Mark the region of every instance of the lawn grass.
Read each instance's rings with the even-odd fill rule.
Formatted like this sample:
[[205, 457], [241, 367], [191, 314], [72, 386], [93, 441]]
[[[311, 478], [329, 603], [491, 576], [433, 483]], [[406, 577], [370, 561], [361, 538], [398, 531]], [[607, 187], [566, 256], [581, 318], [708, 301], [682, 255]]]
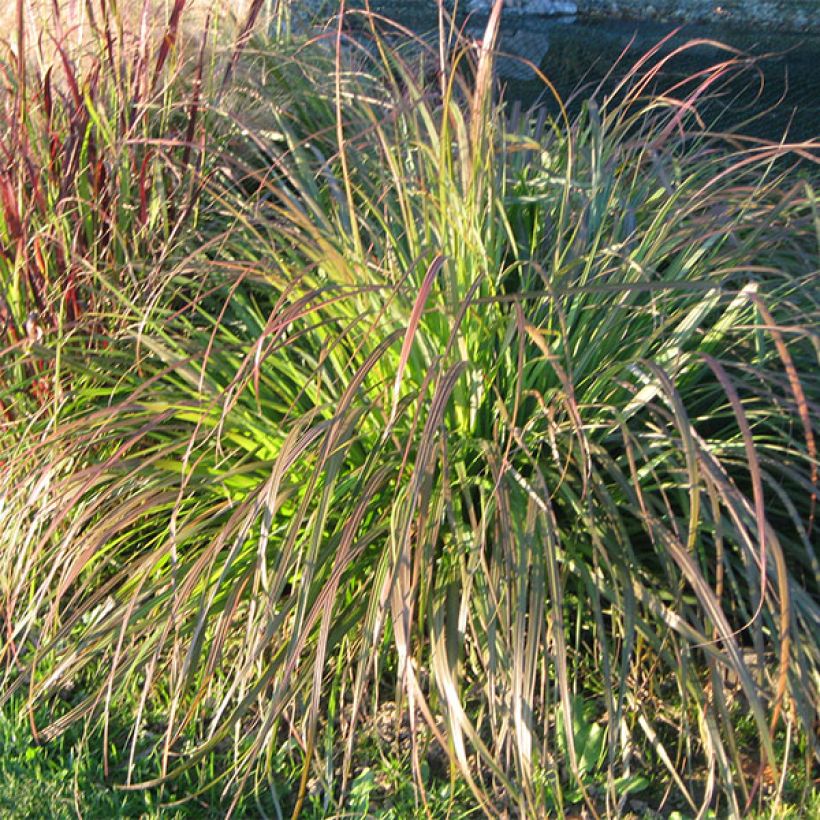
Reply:
[[[16, 699], [0, 712], [0, 816], [9, 820], [67, 820], [81, 816], [90, 820], [112, 820], [116, 818], [224, 818], [226, 802], [220, 788], [208, 785], [225, 760], [223, 754], [212, 754], [206, 764], [177, 782], [154, 788], [124, 791], [120, 786], [126, 777], [126, 763], [117, 756], [117, 744], [112, 744], [107, 773], [100, 754], [102, 738], [99, 730], [88, 732], [76, 725], [49, 745], [38, 745], [33, 738], [23, 704]], [[407, 758], [382, 756], [372, 747], [371, 765], [363, 765], [351, 787], [342, 814], [351, 817], [377, 816], [396, 819], [426, 816], [416, 803], [412, 779], [407, 776]], [[287, 765], [282, 755], [264, 788], [255, 795], [240, 800], [235, 810], [237, 817], [289, 816], [301, 772]], [[478, 817], [464, 781], [427, 777], [433, 816]], [[309, 796], [302, 816], [312, 818], [336, 816], [323, 802], [321, 792]], [[136, 775], [152, 776], [158, 761], [147, 758], [137, 762]], [[153, 719], [161, 720], [159, 712]]]
[[[84, 742], [81, 732], [71, 731], [49, 746], [36, 745], [20, 704], [16, 702], [5, 707], [0, 720], [0, 816], [17, 820], [38, 820], [45, 817], [60, 820], [77, 817], [96, 818], [143, 817], [152, 818], [166, 817], [175, 818], [203, 816], [220, 816], [218, 812], [204, 810], [201, 804], [187, 804], [187, 808], [176, 810], [160, 809], [158, 793], [149, 791], [124, 792], [114, 789], [111, 778], [105, 777], [97, 743]], [[188, 796], [183, 785], [181, 795]], [[173, 795], [166, 793], [166, 800]]]
[[662, 65], [650, 51], [609, 98], [591, 99], [574, 119], [508, 109], [493, 85], [494, 14], [483, 44], [386, 39], [372, 17], [351, 12], [309, 38], [254, 36], [221, 52], [207, 44], [186, 62], [171, 48], [172, 19], [152, 61], [125, 49], [79, 83], [64, 62], [67, 92], [54, 96], [47, 78], [9, 64], [11, 109], [2, 139], [10, 158], [0, 227], [5, 345], [0, 363], [0, 575], [6, 801], [48, 801], [57, 811], [157, 813], [160, 802], [193, 801], [160, 816], [339, 816], [597, 815], [740, 816], [755, 810], [809, 810], [816, 802], [820, 581], [816, 549], [818, 367], [818, 145], [773, 144], [710, 132], [697, 106], [746, 63], [733, 57], [660, 93]]
[[[123, 773], [122, 762], [113, 758], [108, 776], [104, 773], [99, 755], [100, 737], [86, 736], [78, 726], [47, 746], [35, 745], [20, 702], [12, 702], [0, 714], [0, 816], [13, 820], [69, 820], [80, 816], [89, 820], [112, 820], [116, 818], [223, 818], [225, 808], [218, 788], [199, 792], [208, 779], [196, 780], [194, 776], [158, 789], [123, 791], [115, 787]], [[342, 811], [327, 811], [320, 796], [308, 801], [303, 817], [317, 819], [336, 816], [360, 817], [371, 816], [393, 820], [427, 816], [415, 802], [415, 787], [407, 772], [407, 760], [380, 757], [374, 750], [373, 765], [364, 765], [354, 781]], [[439, 780], [429, 782], [429, 806], [432, 817], [468, 818], [481, 816], [470, 798], [468, 786], [458, 779], [453, 782]], [[792, 820], [817, 816], [820, 811], [820, 792], [814, 789], [801, 797], [801, 784], [794, 783], [789, 792], [793, 795], [776, 808], [748, 814], [754, 820]], [[246, 798], [237, 808], [236, 817], [276, 816], [276, 803], [258, 795], [256, 799]], [[297, 787], [298, 772], [277, 771], [281, 811], [288, 811], [286, 795]], [[626, 809], [625, 817], [653, 817], [652, 800], [638, 793]], [[671, 811], [657, 816], [686, 820], [692, 816], [684, 811]], [[148, 776], [155, 764], [147, 759], [141, 763]], [[710, 811], [704, 817], [713, 818], [723, 816]], [[220, 766], [219, 757], [215, 755], [212, 765]], [[195, 792], [199, 794], [194, 800], [188, 799]]]

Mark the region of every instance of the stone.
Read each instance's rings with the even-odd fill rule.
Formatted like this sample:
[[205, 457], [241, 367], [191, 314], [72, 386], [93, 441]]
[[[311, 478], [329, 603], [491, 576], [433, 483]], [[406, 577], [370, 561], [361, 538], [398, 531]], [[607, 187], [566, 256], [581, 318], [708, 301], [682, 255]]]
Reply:
[[[577, 12], [577, 4], [571, 0], [507, 0], [504, 5], [504, 12], [508, 14], [527, 14], [547, 16], [572, 15]], [[490, 11], [493, 4], [492, 0], [468, 0], [468, 11], [484, 14]]]

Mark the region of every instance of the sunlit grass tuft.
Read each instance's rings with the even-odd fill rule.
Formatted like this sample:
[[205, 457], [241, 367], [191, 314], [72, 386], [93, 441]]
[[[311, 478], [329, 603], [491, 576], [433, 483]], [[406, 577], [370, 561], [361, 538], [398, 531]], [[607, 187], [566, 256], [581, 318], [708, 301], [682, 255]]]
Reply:
[[[480, 810], [555, 816], [584, 803], [592, 813], [617, 817], [638, 795], [655, 809], [730, 813], [793, 796], [791, 773], [816, 761], [818, 570], [816, 552], [817, 438], [817, 145], [742, 145], [705, 132], [693, 113], [701, 95], [739, 65], [731, 60], [661, 95], [646, 96], [641, 65], [613, 98], [590, 102], [573, 122], [536, 111], [510, 115], [492, 96], [493, 17], [483, 48], [392, 48], [363, 21], [361, 40], [349, 40], [344, 23], [304, 45], [249, 44], [235, 70], [225, 143], [201, 189], [208, 218], [186, 228], [187, 251], [154, 264], [152, 298], [123, 300], [92, 360], [73, 353], [82, 340], [63, 338], [66, 389], [49, 422], [35, 418], [5, 439], [0, 554], [9, 691], [25, 687], [34, 702], [82, 674], [87, 682], [72, 711], [37, 730], [45, 741], [80, 719], [130, 715], [126, 760], [157, 752], [160, 776], [172, 780], [225, 748], [224, 784], [230, 800], [269, 777], [283, 747], [302, 774], [285, 805], [342, 811], [363, 781], [362, 728], [391, 714], [377, 747], [403, 751], [420, 802], [426, 800], [431, 766], [467, 785]], [[145, 736], [146, 713], [159, 695], [168, 706], [161, 737]]]

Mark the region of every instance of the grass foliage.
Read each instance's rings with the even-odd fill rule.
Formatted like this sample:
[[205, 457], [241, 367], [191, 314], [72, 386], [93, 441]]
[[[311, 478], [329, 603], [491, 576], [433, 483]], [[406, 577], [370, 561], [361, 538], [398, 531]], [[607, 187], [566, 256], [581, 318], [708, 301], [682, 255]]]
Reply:
[[699, 100], [746, 64], [736, 56], [671, 87], [663, 87], [662, 60], [650, 51], [609, 97], [589, 101], [574, 120], [506, 107], [495, 93], [491, 71], [499, 3], [481, 43], [464, 43], [445, 25], [437, 44], [379, 34], [372, 15], [342, 14], [310, 39], [250, 40], [221, 60], [204, 49], [188, 68], [118, 73], [121, 59], [95, 64], [93, 82], [76, 83], [63, 59], [69, 93], [48, 92], [50, 72], [32, 77], [13, 64], [4, 150], [16, 160], [3, 178], [2, 264], [3, 308], [0, 570], [6, 696], [47, 707], [64, 687], [75, 687], [70, 706], [34, 722], [37, 741], [49, 741], [83, 720], [101, 732], [105, 766], [114, 747], [130, 784], [178, 783], [219, 756], [224, 770], [212, 772], [229, 806], [262, 789], [273, 813], [372, 811], [374, 760], [398, 761], [419, 805], [439, 816], [455, 799], [488, 813], [555, 814], [583, 804], [593, 815], [622, 816], [638, 795], [652, 809], [740, 814], [753, 804], [806, 797], [816, 764], [820, 599], [816, 541], [818, 370], [817, 144], [773, 144], [710, 133], [697, 114]]

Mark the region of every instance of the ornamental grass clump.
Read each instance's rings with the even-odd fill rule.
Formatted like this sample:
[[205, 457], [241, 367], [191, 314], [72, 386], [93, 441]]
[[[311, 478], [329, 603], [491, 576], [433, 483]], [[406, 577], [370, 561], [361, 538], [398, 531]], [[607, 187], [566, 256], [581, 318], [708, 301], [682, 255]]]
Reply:
[[[367, 726], [389, 712], [394, 726], [376, 745], [402, 760], [424, 806], [432, 778], [462, 780], [481, 811], [546, 816], [584, 804], [593, 816], [623, 814], [636, 794], [653, 807], [739, 815], [756, 801], [778, 801], [814, 763], [818, 672], [817, 453], [817, 144], [749, 144], [710, 134], [697, 118], [698, 98], [743, 64], [732, 58], [688, 82], [645, 97], [651, 59], [625, 80], [614, 97], [589, 102], [574, 120], [533, 111], [510, 116], [493, 94], [492, 63], [499, 2], [481, 44], [388, 46], [369, 15], [348, 38], [344, 14], [321, 36], [295, 47], [250, 43], [232, 74], [230, 147], [203, 184], [211, 218], [191, 230], [188, 253], [156, 267], [152, 300], [131, 301], [88, 367], [66, 353], [71, 383], [49, 419], [29, 422], [24, 447], [7, 433], [0, 524], [6, 688], [41, 704], [71, 682], [81, 682], [71, 707], [37, 730], [46, 741], [77, 720], [97, 721], [131, 761], [160, 750], [159, 780], [172, 779], [219, 751], [229, 800], [257, 787], [277, 812], [344, 812], [359, 776], [380, 752], [360, 743]], [[107, 732], [112, 716], [129, 714], [128, 736]], [[165, 705], [161, 736], [145, 725], [158, 703]], [[282, 754], [302, 773], [283, 783]]]
[[[243, 26], [229, 26], [219, 14], [203, 15], [202, 3], [182, 0], [157, 8], [143, 3], [140, 15], [106, 0], [95, 3], [33, 3], [17, 0], [0, 12], [0, 112], [0, 346], [14, 366], [0, 368], [0, 414], [9, 419], [48, 403], [61, 389], [61, 348], [66, 335], [80, 332], [90, 349], [95, 349], [93, 328], [82, 325], [92, 313], [97, 324], [115, 321], [116, 305], [151, 288], [151, 271], [185, 245], [188, 227], [199, 218], [199, 195], [212, 141], [217, 145], [221, 131], [209, 104], [217, 99], [216, 89], [231, 60], [259, 16], [262, 3], [251, 3]], [[18, 357], [11, 354], [39, 343], [47, 333], [56, 343], [47, 357]]]

